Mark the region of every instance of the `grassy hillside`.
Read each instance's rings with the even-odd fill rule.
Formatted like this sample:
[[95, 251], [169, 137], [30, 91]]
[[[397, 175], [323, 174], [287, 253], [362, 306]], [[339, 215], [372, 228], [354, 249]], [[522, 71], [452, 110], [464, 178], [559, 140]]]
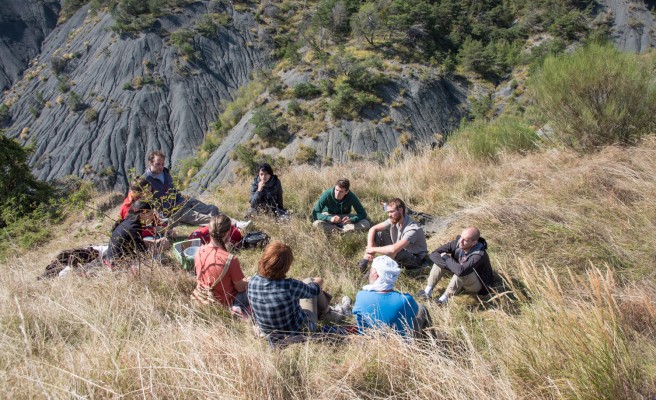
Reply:
[[[465, 225], [478, 225], [489, 242], [493, 267], [508, 281], [508, 290], [489, 300], [459, 296], [448, 308], [429, 307], [434, 319], [435, 339], [410, 345], [395, 337], [350, 337], [340, 342], [311, 342], [276, 351], [252, 335], [250, 328], [220, 310], [194, 306], [188, 299], [195, 280], [167, 258], [162, 265], [143, 266], [140, 276], [103, 273], [93, 279], [70, 276], [49, 281], [35, 281], [49, 260], [61, 249], [105, 240], [110, 221], [92, 214], [88, 220], [73, 215], [58, 228], [57, 238], [34, 251], [17, 251], [3, 265], [0, 296], [0, 398], [70, 397], [187, 398], [463, 398], [574, 398], [591, 399], [644, 398], [656, 394], [656, 319], [654, 253], [650, 238], [656, 219], [656, 139], [652, 135], [635, 148], [608, 147], [594, 154], [580, 155], [567, 150], [545, 149], [526, 155], [500, 154], [495, 160], [473, 159], [452, 146], [384, 165], [363, 162], [321, 169], [301, 166], [280, 170], [287, 206], [294, 210], [294, 220], [283, 225], [259, 218], [255, 226], [292, 245], [296, 258], [290, 274], [295, 277], [323, 275], [329, 292], [353, 296], [364, 282], [353, 267], [363, 248], [364, 234], [329, 239], [312, 229], [305, 216], [318, 194], [340, 177], [346, 175], [376, 222], [384, 217], [378, 201], [399, 195], [413, 208], [453, 220], [446, 229], [430, 238], [431, 249], [456, 235]], [[249, 181], [242, 180], [205, 198], [236, 217], [245, 211]], [[254, 274], [260, 252], [253, 250], [238, 254], [246, 274]], [[401, 276], [400, 289], [413, 293], [424, 285], [424, 277]]]

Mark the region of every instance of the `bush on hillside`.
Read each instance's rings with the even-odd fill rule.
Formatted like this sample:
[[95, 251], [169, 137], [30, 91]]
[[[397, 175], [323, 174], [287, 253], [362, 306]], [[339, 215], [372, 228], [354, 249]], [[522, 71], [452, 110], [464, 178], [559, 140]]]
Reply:
[[448, 141], [464, 153], [476, 159], [495, 159], [503, 152], [517, 152], [521, 153], [530, 151], [536, 149], [539, 139], [534, 130], [518, 117], [503, 115], [493, 122], [488, 122], [482, 119], [476, 120], [470, 124], [464, 125], [458, 129]]
[[656, 84], [652, 78], [650, 66], [640, 63], [635, 55], [622, 53], [610, 46], [593, 44], [577, 51], [573, 54], [547, 58], [543, 67], [529, 84], [529, 93], [536, 103], [538, 110], [554, 130], [554, 134], [567, 146], [584, 151], [594, 150], [604, 145], [615, 144], [635, 144], [643, 135], [653, 132], [656, 122]]

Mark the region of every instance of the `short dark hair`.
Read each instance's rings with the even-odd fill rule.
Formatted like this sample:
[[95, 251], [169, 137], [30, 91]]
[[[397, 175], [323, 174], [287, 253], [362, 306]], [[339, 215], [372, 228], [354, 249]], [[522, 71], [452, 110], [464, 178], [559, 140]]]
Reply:
[[133, 203], [130, 207], [128, 214], [138, 214], [144, 211], [152, 210], [152, 206], [147, 202], [139, 200]]
[[270, 164], [266, 163], [263, 163], [258, 166], [258, 174], [260, 170], [261, 171], [264, 171], [270, 175], [273, 175], [273, 170]]
[[155, 161], [153, 160], [157, 157], [160, 157], [166, 159], [166, 155], [160, 150], [154, 150], [149, 153], [148, 160], [150, 162]]
[[293, 261], [293, 252], [289, 246], [280, 241], [274, 241], [267, 245], [258, 263], [258, 274], [263, 277], [272, 280], [280, 280], [285, 278], [287, 273], [289, 270]]
[[388, 205], [391, 206], [392, 206], [396, 209], [401, 208], [403, 209], [403, 213], [401, 214], [405, 215], [407, 211], [407, 208], [405, 203], [401, 199], [397, 198], [392, 198], [392, 199], [388, 201]]
[[337, 186], [348, 191], [350, 190], [350, 184], [349, 180], [345, 178], [342, 178], [337, 180], [336, 185]]

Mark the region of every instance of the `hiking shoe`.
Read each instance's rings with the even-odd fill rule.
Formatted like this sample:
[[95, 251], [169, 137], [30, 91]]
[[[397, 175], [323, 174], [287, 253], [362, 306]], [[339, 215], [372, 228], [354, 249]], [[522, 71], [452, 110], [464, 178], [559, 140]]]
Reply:
[[420, 291], [416, 293], [415, 298], [423, 300], [427, 300], [431, 299], [431, 296], [427, 294], [424, 290], [420, 290]]
[[243, 231], [247, 229], [252, 224], [252, 220], [247, 220], [249, 221], [236, 221], [235, 226], [239, 229]]
[[368, 262], [368, 260], [363, 258], [357, 264], [358, 267], [361, 273], [364, 274], [367, 272]]

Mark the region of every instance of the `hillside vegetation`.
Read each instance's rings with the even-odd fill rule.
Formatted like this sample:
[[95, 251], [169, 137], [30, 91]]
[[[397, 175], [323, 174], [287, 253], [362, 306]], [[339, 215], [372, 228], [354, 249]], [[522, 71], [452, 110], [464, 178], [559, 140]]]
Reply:
[[[608, 47], [593, 44], [566, 55], [550, 56], [515, 88], [528, 94], [498, 115], [492, 107], [458, 129], [442, 147], [386, 156], [377, 161], [353, 159], [349, 164], [325, 166], [277, 164], [285, 192], [285, 205], [293, 211], [291, 222], [280, 224], [262, 216], [254, 226], [291, 245], [295, 256], [291, 277], [324, 276], [326, 289], [335, 295], [353, 296], [365, 282], [355, 266], [364, 249], [365, 233], [327, 238], [313, 229], [306, 216], [318, 195], [341, 177], [347, 177], [375, 223], [385, 218], [379, 202], [398, 195], [413, 209], [436, 215], [445, 227], [428, 239], [431, 250], [458, 234], [464, 226], [477, 225], [488, 242], [493, 266], [503, 282], [494, 295], [483, 297], [458, 296], [445, 308], [428, 304], [434, 323], [431, 338], [409, 343], [394, 335], [354, 336], [313, 341], [276, 350], [253, 335], [250, 326], [231, 318], [225, 310], [194, 306], [188, 299], [196, 279], [178, 268], [169, 253], [161, 263], [143, 264], [136, 275], [105, 272], [86, 278], [74, 274], [48, 281], [35, 280], [48, 262], [62, 249], [108, 241], [108, 231], [117, 210], [116, 194], [100, 194], [82, 210], [62, 212], [63, 222], [50, 225], [50, 239], [27, 245], [19, 243], [8, 226], [1, 229], [5, 254], [0, 282], [0, 398], [54, 397], [348, 399], [358, 398], [479, 399], [643, 399], [656, 395], [656, 278], [653, 267], [656, 260], [650, 235], [656, 227], [656, 151], [653, 58], [626, 56]], [[245, 177], [205, 194], [205, 201], [216, 204], [227, 214], [238, 218], [246, 211], [250, 179]], [[401, 275], [397, 289], [413, 293], [425, 285], [425, 273]], [[246, 275], [255, 274], [259, 250], [247, 250], [238, 255]], [[571, 74], [556, 74], [572, 65], [587, 66]], [[315, 90], [308, 86], [298, 89], [299, 95], [314, 96]], [[263, 109], [259, 115], [264, 130], [271, 117]]]

